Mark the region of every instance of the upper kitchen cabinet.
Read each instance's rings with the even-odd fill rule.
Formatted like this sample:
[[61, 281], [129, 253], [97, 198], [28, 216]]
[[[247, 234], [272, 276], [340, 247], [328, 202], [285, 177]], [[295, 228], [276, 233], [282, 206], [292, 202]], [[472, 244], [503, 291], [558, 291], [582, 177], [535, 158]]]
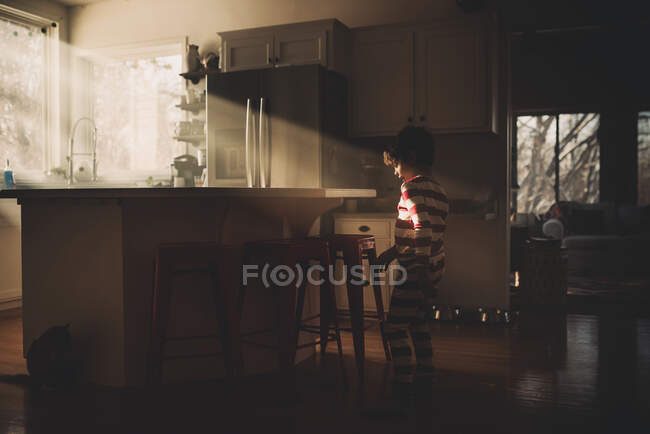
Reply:
[[274, 38], [271, 32], [266, 34], [238, 34], [226, 39], [222, 39], [222, 51], [224, 58], [223, 68], [224, 72], [255, 69], [271, 67], [273, 64], [273, 46]]
[[363, 136], [391, 135], [400, 130], [413, 116], [414, 107], [413, 92], [413, 31], [408, 28], [380, 27], [352, 32], [353, 48], [352, 75], [350, 82], [351, 92], [351, 129], [353, 134]]
[[316, 63], [327, 67], [327, 35], [325, 30], [306, 31], [300, 30], [292, 30], [280, 31], [275, 35], [274, 42], [274, 61], [276, 66], [282, 66], [306, 64], [311, 64]]
[[333, 19], [316, 21], [219, 33], [221, 38], [223, 59], [222, 66], [224, 72], [294, 65], [320, 64], [332, 70], [346, 74], [346, 42], [348, 38], [348, 29], [340, 21]]
[[351, 83], [351, 134], [355, 136], [379, 136], [394, 135], [404, 126], [409, 124], [426, 126], [438, 133], [479, 132], [495, 131], [494, 110], [496, 87], [491, 84], [495, 78], [493, 69], [496, 59], [491, 50], [494, 46], [491, 40], [491, 27], [485, 17], [469, 17], [461, 20], [409, 26], [384, 26], [365, 29], [354, 29], [352, 33], [353, 65]]
[[491, 47], [487, 21], [478, 17], [459, 21], [435, 24], [417, 30], [415, 40], [416, 53], [415, 57], [416, 75], [416, 120], [435, 131], [442, 132], [486, 132], [495, 130], [493, 123], [493, 94], [497, 87], [491, 85], [494, 76], [491, 65], [494, 58], [488, 51]]

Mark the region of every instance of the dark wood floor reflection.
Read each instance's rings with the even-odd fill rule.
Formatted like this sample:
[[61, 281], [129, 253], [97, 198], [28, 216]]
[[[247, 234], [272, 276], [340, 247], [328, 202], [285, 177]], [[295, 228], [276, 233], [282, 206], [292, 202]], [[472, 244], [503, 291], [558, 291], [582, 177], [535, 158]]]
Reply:
[[575, 433], [579, 432], [650, 433], [650, 319], [630, 317], [624, 312], [606, 308], [601, 314], [559, 314], [523, 313], [514, 327], [442, 324], [433, 324], [432, 331], [437, 370], [433, 403], [429, 406], [422, 405], [406, 420], [364, 417], [362, 408], [371, 407], [379, 399], [390, 376], [390, 365], [385, 362], [377, 329], [370, 326], [367, 339], [368, 362], [365, 383], [360, 386], [354, 370], [351, 338], [345, 333], [345, 376], [341, 371], [333, 346], [325, 357], [316, 356], [299, 365], [293, 379], [270, 376], [249, 377], [234, 384], [222, 381], [213, 381], [165, 387], [158, 391], [93, 389], [86, 386], [77, 390], [30, 392], [15, 375], [25, 373], [25, 363], [21, 356], [20, 310], [0, 312], [0, 432], [116, 433], [179, 433], [202, 432], [237, 433], [259, 432], [306, 433], [400, 433], [418, 432], [470, 433]]

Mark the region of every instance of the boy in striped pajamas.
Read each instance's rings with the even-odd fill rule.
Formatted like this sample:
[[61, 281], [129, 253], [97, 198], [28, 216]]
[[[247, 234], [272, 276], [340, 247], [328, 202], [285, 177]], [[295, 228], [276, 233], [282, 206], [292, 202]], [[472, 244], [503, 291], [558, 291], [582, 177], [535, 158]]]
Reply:
[[[384, 152], [384, 163], [393, 168], [396, 176], [402, 181], [397, 220], [395, 224], [395, 245], [380, 255], [379, 261], [387, 266], [395, 258], [406, 271], [405, 283], [395, 287], [390, 304], [390, 311], [384, 330], [390, 343], [394, 371], [393, 398], [401, 406], [410, 406], [414, 397], [414, 386], [422, 385], [417, 394], [420, 398], [431, 393], [431, 383], [433, 368], [431, 339], [425, 318], [431, 308], [436, 286], [443, 276], [445, 264], [445, 252], [443, 238], [448, 210], [448, 200], [444, 189], [431, 175], [434, 158], [433, 136], [423, 127], [407, 126], [399, 133], [396, 144]], [[408, 336], [409, 331], [415, 351], [415, 364], [412, 360]]]

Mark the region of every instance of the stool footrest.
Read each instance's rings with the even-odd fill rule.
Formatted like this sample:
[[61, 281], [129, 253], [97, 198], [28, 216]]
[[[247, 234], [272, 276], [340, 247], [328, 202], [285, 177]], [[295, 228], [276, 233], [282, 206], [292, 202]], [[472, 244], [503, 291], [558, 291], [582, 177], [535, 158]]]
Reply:
[[209, 335], [185, 336], [179, 337], [166, 337], [162, 339], [163, 342], [172, 341], [184, 340], [195, 339], [216, 339], [222, 337], [216, 334], [211, 334]]
[[241, 342], [242, 344], [246, 344], [264, 348], [276, 350], [278, 349], [278, 345], [273, 345], [256, 342], [248, 340], [242, 339]]
[[261, 330], [256, 330], [240, 334], [240, 336], [250, 336], [258, 334], [273, 332], [275, 330], [273, 329], [259, 329]]
[[[299, 345], [295, 348], [300, 349], [314, 346], [322, 344], [320, 339], [312, 343], [308, 343]], [[328, 342], [332, 341], [336, 341], [336, 337], [334, 335], [330, 335], [328, 339], [327, 340]]]
[[224, 355], [222, 354], [224, 353], [206, 353], [204, 354], [195, 354], [185, 355], [165, 356], [161, 359], [163, 360], [183, 359], [200, 358], [216, 357]]
[[[320, 329], [316, 328], [301, 328], [301, 331], [308, 333], [316, 334], [320, 334]], [[333, 327], [329, 327], [329, 330], [336, 329]]]
[[[366, 313], [364, 312], [362, 316], [365, 318], [375, 319], [379, 320], [379, 318], [378, 314], [374, 313]], [[351, 313], [348, 311], [337, 311], [337, 315], [346, 317], [350, 317]]]

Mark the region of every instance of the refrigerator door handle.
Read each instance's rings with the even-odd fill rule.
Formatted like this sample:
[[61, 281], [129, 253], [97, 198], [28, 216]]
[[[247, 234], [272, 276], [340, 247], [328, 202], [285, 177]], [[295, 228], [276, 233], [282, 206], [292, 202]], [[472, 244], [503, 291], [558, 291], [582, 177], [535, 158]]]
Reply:
[[251, 110], [251, 100], [252, 99], [248, 98], [246, 104], [245, 132], [245, 163], [246, 169], [247, 187], [253, 187], [252, 161], [252, 153], [250, 136]]
[[264, 113], [264, 98], [260, 98], [259, 123], [259, 153], [260, 175], [260, 186], [264, 188], [270, 187], [270, 184], [268, 176], [268, 146], [265, 135], [266, 131], [264, 127], [265, 118]]

